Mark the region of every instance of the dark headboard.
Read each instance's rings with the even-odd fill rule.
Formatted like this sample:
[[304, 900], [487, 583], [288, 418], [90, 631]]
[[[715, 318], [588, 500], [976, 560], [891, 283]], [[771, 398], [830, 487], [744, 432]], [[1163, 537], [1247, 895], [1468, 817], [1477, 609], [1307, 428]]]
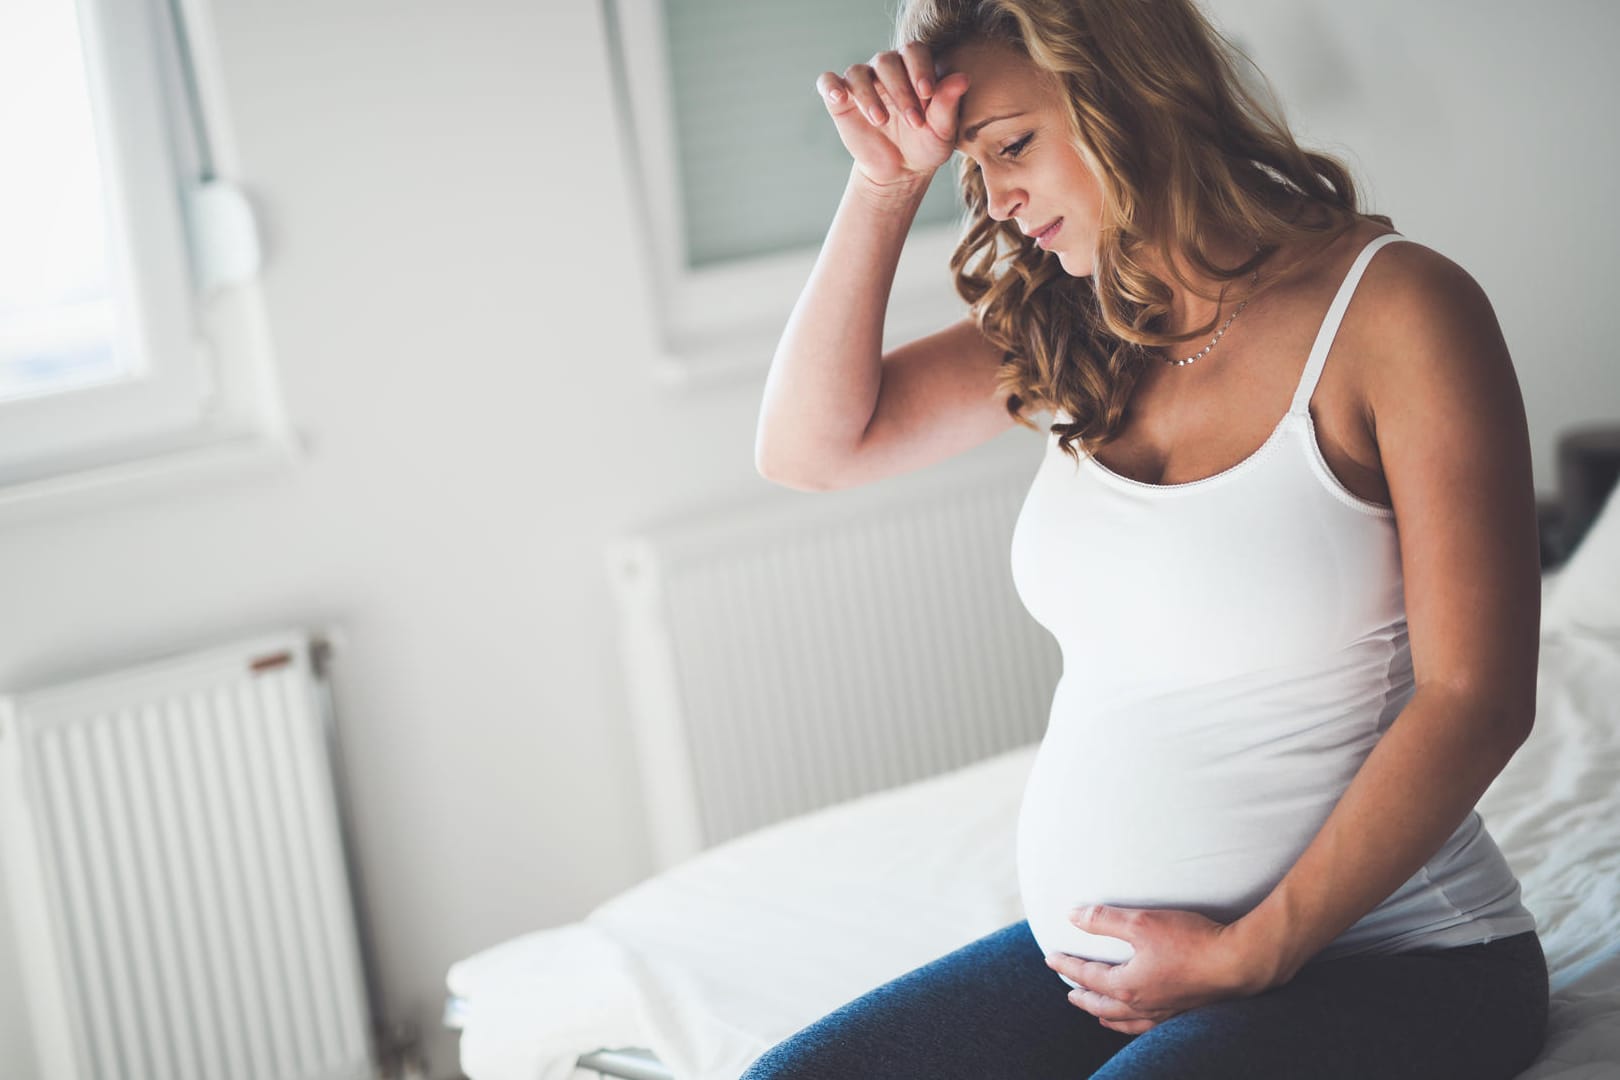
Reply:
[[1620, 422], [1570, 428], [1559, 439], [1557, 449], [1557, 471], [1559, 488], [1556, 497], [1538, 500], [1542, 569], [1555, 568], [1573, 551], [1620, 480]]

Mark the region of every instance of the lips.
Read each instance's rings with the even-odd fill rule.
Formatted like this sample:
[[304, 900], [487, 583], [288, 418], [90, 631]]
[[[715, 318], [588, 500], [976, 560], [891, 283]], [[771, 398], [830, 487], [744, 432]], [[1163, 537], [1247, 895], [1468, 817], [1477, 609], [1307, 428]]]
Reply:
[[1033, 235], [1036, 244], [1044, 249], [1060, 228], [1063, 220], [1061, 217]]

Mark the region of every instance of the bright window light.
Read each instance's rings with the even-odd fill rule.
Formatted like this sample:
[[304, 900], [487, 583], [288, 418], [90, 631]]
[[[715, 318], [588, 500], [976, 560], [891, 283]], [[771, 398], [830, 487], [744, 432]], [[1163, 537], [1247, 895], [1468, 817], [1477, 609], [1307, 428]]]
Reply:
[[130, 366], [120, 347], [109, 259], [109, 224], [77, 16], [73, 0], [8, 0], [0, 10], [0, 143], [9, 164], [0, 177], [0, 309], [0, 401], [41, 395], [124, 378]]

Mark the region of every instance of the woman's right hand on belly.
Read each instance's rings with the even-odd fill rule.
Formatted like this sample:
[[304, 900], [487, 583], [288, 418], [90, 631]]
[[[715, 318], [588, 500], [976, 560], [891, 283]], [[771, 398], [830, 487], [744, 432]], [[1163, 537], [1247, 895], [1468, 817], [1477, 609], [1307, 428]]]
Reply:
[[854, 159], [857, 168], [872, 184], [884, 187], [925, 184], [953, 152], [957, 137], [959, 102], [969, 83], [966, 73], [954, 72], [934, 86], [935, 64], [928, 48], [914, 41], [897, 50], [878, 52], [868, 62], [851, 65], [841, 76], [831, 71], [821, 73], [816, 83], [841, 138]]

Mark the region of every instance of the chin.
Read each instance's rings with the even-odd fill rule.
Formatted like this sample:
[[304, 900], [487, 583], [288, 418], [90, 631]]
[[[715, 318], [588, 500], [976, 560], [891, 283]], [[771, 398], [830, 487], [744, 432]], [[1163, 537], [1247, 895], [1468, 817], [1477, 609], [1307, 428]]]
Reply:
[[1064, 271], [1071, 276], [1078, 277], [1088, 277], [1093, 275], [1095, 271], [1094, 262], [1082, 263], [1079, 258], [1064, 251], [1055, 252]]

